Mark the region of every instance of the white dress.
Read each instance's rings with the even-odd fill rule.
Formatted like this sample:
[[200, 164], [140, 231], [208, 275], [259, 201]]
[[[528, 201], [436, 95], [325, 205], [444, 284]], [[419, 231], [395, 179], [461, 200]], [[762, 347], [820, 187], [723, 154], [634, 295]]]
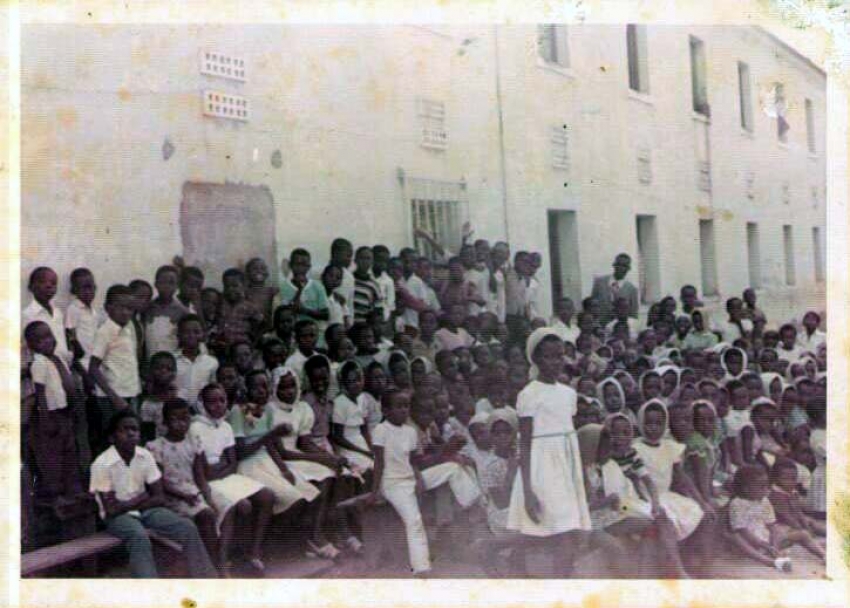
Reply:
[[[356, 402], [343, 392], [334, 399], [332, 422], [344, 426], [343, 434], [344, 438], [353, 444], [365, 450], [369, 450], [368, 444], [360, 429], [366, 422], [366, 412], [367, 406], [363, 394], [359, 395]], [[337, 453], [359, 467], [363, 472], [374, 468], [373, 459], [364, 454], [343, 448], [337, 448]]]
[[679, 541], [685, 539], [695, 531], [703, 517], [703, 512], [700, 506], [692, 499], [671, 490], [674, 464], [682, 462], [686, 446], [670, 439], [662, 439], [658, 446], [651, 446], [640, 440], [636, 440], [633, 447], [644, 464], [646, 472], [655, 484], [659, 497], [659, 502], [674, 525]]
[[[275, 427], [281, 424], [287, 424], [293, 429], [292, 433], [281, 438], [281, 444], [286, 451], [300, 452], [297, 443], [298, 438], [304, 436], [310, 436], [314, 422], [314, 412], [307, 402], [299, 401], [294, 404], [285, 404], [275, 400], [269, 404], [272, 408], [272, 426]], [[289, 460], [285, 462], [294, 475], [296, 472], [309, 481], [321, 481], [334, 476], [334, 470], [317, 462], [306, 460]]]
[[517, 473], [510, 501], [507, 528], [532, 536], [550, 536], [576, 529], [591, 530], [591, 521], [585, 494], [582, 467], [576, 434], [573, 425], [573, 417], [576, 412], [577, 394], [573, 389], [560, 383], [548, 384], [533, 380], [520, 393], [517, 402], [517, 412], [520, 418], [533, 418], [530, 479], [533, 490], [541, 505], [540, 522], [535, 524], [526, 513], [521, 471]]
[[632, 482], [626, 477], [618, 463], [611, 458], [594, 472], [599, 475], [599, 480], [604, 496], [615, 494], [619, 497], [619, 508], [615, 510], [608, 507], [601, 509], [596, 509], [591, 512], [594, 530], [600, 530], [628, 518], [634, 518], [652, 520], [651, 504], [641, 498]]
[[[229, 423], [223, 419], [215, 421], [205, 416], [194, 416], [189, 431], [189, 436], [198, 442], [206, 457], [207, 462], [212, 465], [218, 464], [225, 449], [236, 446], [232, 428]], [[235, 473], [223, 478], [209, 481], [212, 501], [218, 513], [216, 524], [218, 532], [225, 516], [238, 502], [255, 494], [265, 487], [261, 483], [243, 475]]]

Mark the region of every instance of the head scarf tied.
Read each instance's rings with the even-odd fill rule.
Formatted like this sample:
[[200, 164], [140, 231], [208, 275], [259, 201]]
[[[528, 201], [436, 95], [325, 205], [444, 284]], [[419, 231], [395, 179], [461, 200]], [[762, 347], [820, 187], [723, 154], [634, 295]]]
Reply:
[[[515, 433], [518, 429], [518, 416], [513, 408], [505, 407], [493, 409], [487, 418], [487, 425], [490, 429], [495, 423], [500, 421], [508, 423]], [[473, 424], [471, 420], [469, 424]]]
[[659, 399], [651, 399], [643, 404], [640, 408], [637, 415], [638, 421], [638, 429], [642, 437], [645, 436], [644, 428], [645, 426], [645, 420], [647, 411], [651, 408], [656, 408], [662, 410], [664, 417], [664, 427], [667, 428], [669, 421], [667, 407], [664, 402]]
[[540, 343], [547, 337], [552, 336], [560, 340], [560, 337], [556, 330], [550, 327], [543, 327], [535, 330], [531, 333], [527, 340], [526, 347], [526, 356], [531, 366], [529, 376], [531, 380], [536, 380], [539, 375], [539, 370], [537, 366], [533, 361], [534, 353]]
[[605, 403], [604, 388], [609, 384], [614, 386], [617, 390], [620, 396], [621, 401], [621, 405], [618, 411], [622, 411], [626, 406], [625, 392], [619, 380], [613, 377], [610, 377], [605, 379], [597, 384], [597, 391], [598, 397], [602, 404], [603, 408], [603, 414], [608, 412], [607, 404]]
[[413, 364], [417, 362], [422, 362], [425, 368], [425, 373], [426, 375], [434, 371], [434, 366], [429, 359], [423, 356], [418, 356], [413, 359], [410, 363], [412, 369]]
[[[721, 355], [721, 365], [727, 377], [727, 380], [732, 379], [736, 379], [740, 380], [745, 374], [750, 373], [748, 369], [748, 357], [746, 352], [742, 349], [738, 347], [733, 347], [723, 351]], [[733, 376], [729, 371], [727, 365], [726, 360], [730, 352], [734, 351], [737, 351], [742, 357], [742, 364], [741, 371], [737, 376]]]
[[[288, 367], [277, 367], [272, 373], [272, 389], [271, 400], [275, 405], [285, 409], [290, 409], [294, 404], [299, 402], [301, 398], [301, 388], [299, 375], [293, 368]], [[290, 376], [294, 379], [296, 390], [294, 401], [291, 403], [284, 403], [279, 400], [277, 396], [278, 388], [280, 382], [285, 376]]]

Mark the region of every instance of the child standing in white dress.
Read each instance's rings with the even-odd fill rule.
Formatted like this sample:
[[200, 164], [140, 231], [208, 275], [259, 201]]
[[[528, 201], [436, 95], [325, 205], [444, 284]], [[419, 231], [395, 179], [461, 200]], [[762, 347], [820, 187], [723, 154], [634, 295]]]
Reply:
[[552, 328], [539, 328], [532, 333], [527, 342], [527, 357], [533, 365], [532, 377], [537, 377], [518, 395], [517, 406], [520, 435], [520, 475], [516, 476], [508, 512], [507, 529], [518, 531], [527, 537], [546, 537], [559, 541], [557, 545], [567, 559], [568, 569], [582, 539], [591, 531], [591, 521], [585, 494], [581, 459], [573, 422], [577, 407], [577, 395], [573, 389], [556, 381], [564, 366], [564, 344]]

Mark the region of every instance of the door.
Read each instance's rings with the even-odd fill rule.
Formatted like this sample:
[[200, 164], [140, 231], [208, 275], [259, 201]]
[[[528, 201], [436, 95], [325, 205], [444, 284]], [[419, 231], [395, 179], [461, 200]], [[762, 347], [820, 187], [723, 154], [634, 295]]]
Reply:
[[650, 304], [660, 299], [660, 287], [659, 246], [656, 222], [656, 215], [638, 215], [636, 222], [638, 246], [639, 276], [641, 303]]
[[245, 263], [253, 257], [259, 257], [265, 260], [269, 268], [272, 281], [276, 280], [279, 263], [277, 259], [275, 237], [275, 219], [273, 199], [269, 188], [234, 184], [221, 184], [186, 182], [183, 187], [183, 195], [180, 212], [180, 224], [185, 264], [197, 266], [205, 273], [205, 285], [220, 286], [222, 273], [230, 267], [244, 268]]
[[553, 307], [555, 311], [555, 303], [563, 297], [570, 297], [578, 308], [581, 301], [581, 279], [577, 220], [575, 211], [548, 211], [549, 246]]

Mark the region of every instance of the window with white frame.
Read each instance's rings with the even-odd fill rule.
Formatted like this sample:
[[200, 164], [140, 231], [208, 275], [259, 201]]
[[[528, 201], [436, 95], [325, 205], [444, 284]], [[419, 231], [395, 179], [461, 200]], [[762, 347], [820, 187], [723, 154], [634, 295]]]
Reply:
[[556, 169], [568, 170], [570, 162], [569, 155], [569, 145], [568, 128], [566, 124], [553, 126], [550, 131], [551, 161], [552, 167]]
[[555, 65], [567, 69], [570, 65], [567, 25], [549, 24], [540, 24], [537, 29], [538, 43], [538, 53], [540, 57], [545, 63]]
[[807, 142], [809, 153], [814, 154], [817, 152], [815, 135], [814, 114], [813, 104], [811, 99], [805, 99], [806, 126]]
[[646, 25], [627, 24], [627, 42], [628, 64], [629, 86], [631, 90], [645, 94], [649, 93], [648, 59], [647, 54]]
[[753, 132], [753, 116], [751, 90], [750, 70], [748, 64], [738, 61], [738, 68], [739, 97], [740, 113], [740, 123], [742, 128], [749, 132]]
[[445, 121], [446, 115], [444, 102], [437, 100], [422, 98], [417, 98], [417, 113], [419, 121], [420, 131], [420, 145], [427, 148], [441, 150], [447, 148], [447, 134]]
[[452, 182], [419, 178], [403, 178], [404, 198], [410, 203], [411, 225], [414, 234], [414, 244], [419, 253], [432, 259], [436, 259], [440, 257], [430, 241], [415, 235], [416, 231], [420, 230], [426, 233], [444, 249], [455, 252], [459, 251], [462, 240], [463, 225], [468, 213], [468, 204], [465, 181]]

